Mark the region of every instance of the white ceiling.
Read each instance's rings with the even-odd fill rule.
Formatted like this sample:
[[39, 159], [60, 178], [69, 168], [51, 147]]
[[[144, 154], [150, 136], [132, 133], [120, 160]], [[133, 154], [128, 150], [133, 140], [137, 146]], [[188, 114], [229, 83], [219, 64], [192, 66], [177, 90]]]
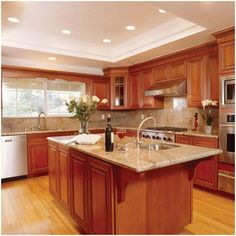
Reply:
[[[42, 2], [24, 1], [2, 2], [2, 64], [68, 71], [97, 74], [102, 74], [101, 68], [109, 66], [131, 65], [203, 43], [214, 40], [212, 33], [234, 25], [234, 2], [175, 2], [84, 2], [61, 2], [46, 1]], [[20, 23], [16, 24], [8, 22], [7, 18], [11, 16], [20, 18]], [[72, 35], [65, 35], [61, 34], [61, 29], [71, 29]], [[128, 25], [134, 25], [137, 29], [129, 32], [124, 28]], [[113, 41], [107, 45], [101, 41], [105, 38], [109, 38]], [[167, 10], [166, 14], [158, 13], [158, 7]], [[58, 60], [52, 61], [48, 60], [48, 56], [55, 56]]]

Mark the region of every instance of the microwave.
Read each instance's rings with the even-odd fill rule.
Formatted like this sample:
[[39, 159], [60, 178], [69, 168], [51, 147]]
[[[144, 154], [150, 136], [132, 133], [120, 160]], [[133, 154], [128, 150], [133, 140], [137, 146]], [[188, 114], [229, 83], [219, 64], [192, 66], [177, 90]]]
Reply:
[[220, 78], [220, 106], [223, 107], [230, 107], [234, 106], [235, 102], [235, 80], [234, 76], [225, 76]]

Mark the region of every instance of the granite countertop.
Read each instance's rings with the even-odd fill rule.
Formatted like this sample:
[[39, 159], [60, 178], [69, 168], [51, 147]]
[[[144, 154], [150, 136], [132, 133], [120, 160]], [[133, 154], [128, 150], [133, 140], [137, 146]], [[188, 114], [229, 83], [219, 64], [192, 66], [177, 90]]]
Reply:
[[[26, 131], [10, 132], [5, 132], [1, 133], [1, 136], [20, 135], [27, 134], [47, 133], [60, 132], [74, 131], [75, 132], [79, 130], [73, 129], [56, 129], [54, 130], [36, 130], [32, 131], [30, 130]], [[218, 134], [205, 134], [204, 132], [198, 131], [185, 131], [183, 132], [175, 132], [175, 134], [184, 135], [193, 136], [206, 137], [213, 138], [217, 138], [219, 137]], [[118, 126], [113, 128], [116, 128], [121, 127], [132, 130], [137, 131], [137, 127], [133, 127]], [[93, 130], [100, 129], [102, 128], [91, 128], [88, 130]], [[142, 130], [145, 129], [144, 127]]]
[[[98, 143], [94, 145], [88, 145], [68, 144], [69, 147], [77, 150], [94, 157], [113, 164], [127, 168], [136, 172], [142, 172], [154, 169], [156, 169], [172, 165], [186, 162], [203, 158], [210, 156], [217, 155], [223, 152], [220, 149], [210, 148], [188, 145], [180, 144], [176, 144], [179, 146], [174, 148], [170, 149], [154, 151], [150, 151], [143, 149], [136, 149], [135, 138], [125, 137], [123, 140], [124, 143], [128, 143], [128, 151], [126, 152], [118, 151], [115, 147], [113, 152], [105, 152], [104, 135], [102, 137]], [[59, 137], [50, 137], [47, 139], [65, 145], [64, 143], [74, 136], [61, 136]], [[119, 143], [119, 138], [115, 135], [115, 145], [118, 140]], [[161, 141], [152, 141], [154, 143], [166, 143]], [[145, 142], [151, 141], [149, 140], [144, 138]]]
[[[217, 133], [209, 134], [204, 133], [204, 131], [195, 131], [187, 130], [189, 131], [179, 132], [174, 132], [175, 134], [182, 135], [195, 136], [204, 137], [215, 138], [219, 138], [219, 135]], [[132, 130], [137, 131], [137, 127], [132, 127], [118, 126], [121, 127]], [[146, 128], [142, 128], [143, 131]], [[166, 132], [168, 132], [167, 130]], [[172, 131], [171, 133], [173, 133]]]

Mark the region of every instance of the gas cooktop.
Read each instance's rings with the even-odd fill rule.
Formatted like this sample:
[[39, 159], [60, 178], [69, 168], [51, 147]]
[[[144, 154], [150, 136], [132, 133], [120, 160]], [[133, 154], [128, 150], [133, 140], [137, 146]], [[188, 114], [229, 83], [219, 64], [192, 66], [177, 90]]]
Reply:
[[175, 127], [164, 126], [160, 127], [149, 127], [145, 128], [145, 130], [160, 131], [165, 131], [180, 132], [187, 131], [187, 128]]

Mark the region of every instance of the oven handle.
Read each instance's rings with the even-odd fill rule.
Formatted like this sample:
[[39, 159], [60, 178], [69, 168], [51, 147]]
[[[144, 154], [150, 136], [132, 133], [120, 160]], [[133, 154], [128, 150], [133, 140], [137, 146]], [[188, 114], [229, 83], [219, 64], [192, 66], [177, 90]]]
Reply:
[[235, 179], [235, 177], [224, 174], [220, 173], [217, 175], [231, 179]]

